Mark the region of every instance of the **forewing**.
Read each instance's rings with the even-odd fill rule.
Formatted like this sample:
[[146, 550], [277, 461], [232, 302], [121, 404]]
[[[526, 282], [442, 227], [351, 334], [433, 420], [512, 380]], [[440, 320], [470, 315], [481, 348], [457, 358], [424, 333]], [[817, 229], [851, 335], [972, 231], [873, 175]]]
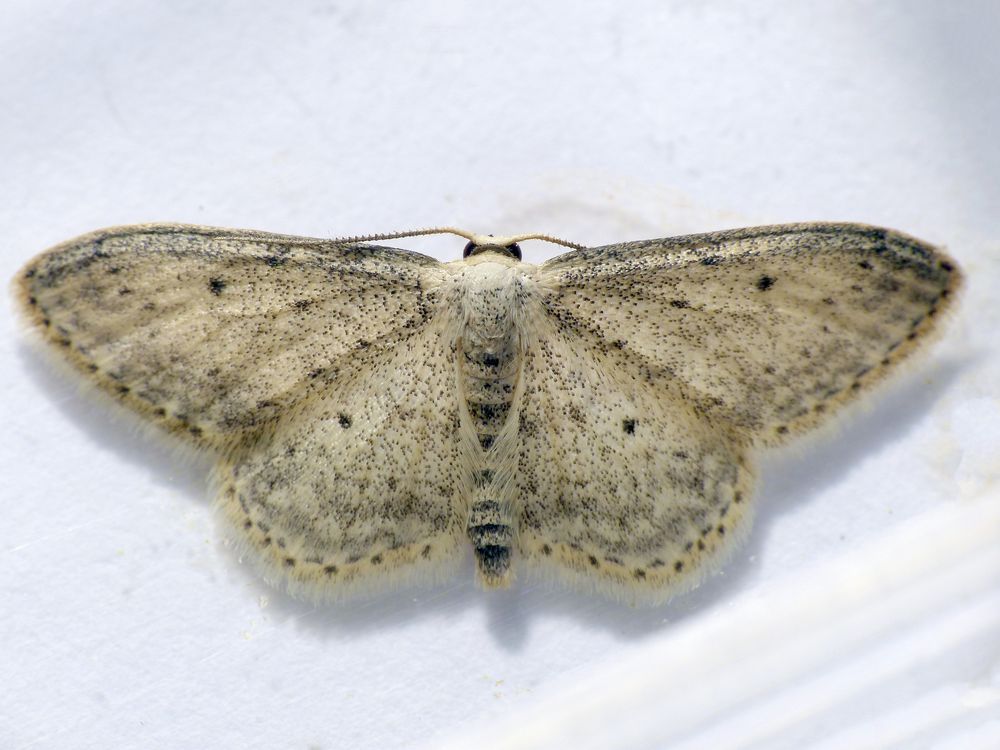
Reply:
[[763, 444], [780, 442], [787, 433], [812, 426], [871, 383], [931, 333], [961, 281], [957, 267], [942, 252], [925, 243], [890, 230], [851, 224], [805, 224], [754, 228], [581, 250], [560, 256], [541, 266], [539, 279], [548, 313], [632, 355], [665, 378], [676, 378], [702, 413], [724, 419]]
[[363, 351], [313, 395], [284, 416], [274, 432], [252, 454], [224, 465], [219, 471], [222, 509], [243, 547], [262, 566], [267, 577], [285, 580], [293, 591], [318, 599], [336, 598], [353, 590], [393, 585], [415, 577], [427, 580], [452, 569], [467, 546], [464, 540], [466, 478], [461, 469], [458, 406], [451, 355], [437, 325], [431, 324], [401, 346], [385, 352]]
[[703, 417], [670, 379], [657, 378], [634, 353], [607, 344], [589, 330], [577, 328], [573, 321], [542, 316], [536, 328], [538, 335], [526, 354], [520, 424], [522, 445], [517, 482], [521, 505], [519, 550], [529, 567], [563, 578], [583, 589], [596, 589], [628, 602], [658, 603], [695, 583], [718, 564], [748, 525], [752, 475], [741, 434]]
[[64, 243], [31, 262], [19, 277], [20, 298], [29, 315], [80, 370], [131, 408], [202, 445], [231, 447], [271, 422], [357, 352], [395, 346], [422, 328], [430, 317], [427, 279], [440, 265], [433, 259], [404, 251], [253, 232], [178, 225], [146, 225], [104, 230]]

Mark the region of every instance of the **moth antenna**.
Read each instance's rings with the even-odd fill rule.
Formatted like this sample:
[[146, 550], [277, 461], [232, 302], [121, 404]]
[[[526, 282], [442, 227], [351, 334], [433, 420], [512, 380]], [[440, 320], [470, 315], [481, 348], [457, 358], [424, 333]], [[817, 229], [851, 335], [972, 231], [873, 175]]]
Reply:
[[510, 236], [479, 235], [454, 227], [436, 227], [413, 230], [337, 238], [332, 241], [339, 243], [349, 243], [377, 241], [438, 234], [451, 234], [462, 237], [477, 245], [495, 245], [503, 247], [527, 240], [539, 240], [579, 250], [585, 249], [586, 246], [557, 238], [551, 235], [532, 233]]

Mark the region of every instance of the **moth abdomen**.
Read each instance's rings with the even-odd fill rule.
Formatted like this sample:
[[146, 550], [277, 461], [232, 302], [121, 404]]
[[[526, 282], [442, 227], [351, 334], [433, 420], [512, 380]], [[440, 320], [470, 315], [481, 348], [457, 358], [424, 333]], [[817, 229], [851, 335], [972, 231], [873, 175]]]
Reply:
[[509, 511], [503, 504], [491, 498], [475, 500], [471, 506], [467, 532], [468, 537], [474, 548], [479, 574], [482, 581], [487, 587], [502, 587], [509, 584], [511, 556], [514, 534]]

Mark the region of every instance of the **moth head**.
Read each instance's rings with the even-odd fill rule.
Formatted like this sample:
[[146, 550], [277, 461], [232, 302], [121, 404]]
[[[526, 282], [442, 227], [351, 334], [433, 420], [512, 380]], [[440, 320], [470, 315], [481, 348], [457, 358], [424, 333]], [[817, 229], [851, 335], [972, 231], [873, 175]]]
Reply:
[[520, 246], [515, 242], [509, 241], [505, 238], [498, 238], [494, 239], [492, 235], [475, 235], [466, 245], [463, 251], [463, 258], [467, 258], [471, 256], [484, 252], [497, 252], [511, 257], [519, 261], [522, 259], [522, 252]]

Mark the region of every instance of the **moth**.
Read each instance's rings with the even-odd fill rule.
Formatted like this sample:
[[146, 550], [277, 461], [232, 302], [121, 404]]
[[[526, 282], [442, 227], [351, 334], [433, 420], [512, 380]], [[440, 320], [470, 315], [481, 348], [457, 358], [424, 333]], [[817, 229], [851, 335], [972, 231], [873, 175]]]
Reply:
[[89, 381], [147, 420], [214, 457], [219, 511], [232, 536], [269, 579], [314, 599], [334, 599], [362, 590], [451, 575], [473, 553], [478, 580], [486, 588], [507, 587], [520, 572], [533, 573], [633, 603], [659, 604], [719, 567], [751, 525], [755, 454], [820, 425], [883, 378], [933, 334], [961, 284], [960, 269], [942, 250], [896, 231], [857, 224], [813, 223], [750, 228], [573, 250], [536, 266], [523, 261], [519, 242], [544, 236], [494, 238], [452, 230], [469, 240], [461, 259], [447, 264], [414, 252], [371, 244], [407, 234], [329, 240], [174, 224], [135, 225], [96, 231], [60, 245], [32, 260], [16, 279], [17, 298], [30, 321]]

